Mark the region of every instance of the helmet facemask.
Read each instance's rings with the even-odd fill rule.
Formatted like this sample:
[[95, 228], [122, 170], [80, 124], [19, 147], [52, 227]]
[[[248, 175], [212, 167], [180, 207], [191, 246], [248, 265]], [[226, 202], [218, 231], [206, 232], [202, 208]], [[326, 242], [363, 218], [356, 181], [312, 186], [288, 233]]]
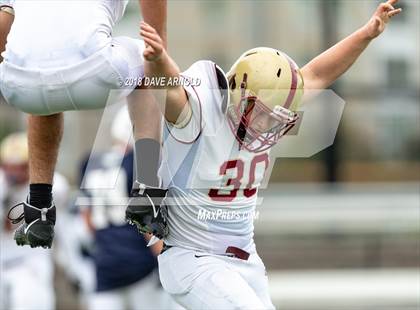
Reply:
[[298, 114], [278, 105], [272, 110], [265, 105], [256, 95], [249, 92], [246, 87], [247, 79], [247, 74], [244, 74], [240, 88], [241, 96], [238, 104], [233, 103], [229, 105], [228, 111], [228, 116], [229, 124], [236, 138], [242, 147], [251, 152], [261, 152], [270, 148], [276, 144], [280, 138], [293, 128], [299, 118]]

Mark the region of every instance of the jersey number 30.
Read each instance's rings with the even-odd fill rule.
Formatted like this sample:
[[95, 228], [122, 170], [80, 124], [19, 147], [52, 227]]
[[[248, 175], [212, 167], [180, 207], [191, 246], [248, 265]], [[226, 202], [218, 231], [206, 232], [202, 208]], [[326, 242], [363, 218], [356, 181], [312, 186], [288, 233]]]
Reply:
[[[228, 171], [235, 169], [236, 171], [236, 177], [227, 179], [225, 187], [232, 186], [234, 188], [230, 190], [220, 189], [210, 189], [208, 194], [211, 199], [215, 201], [219, 201], [230, 202], [236, 198], [242, 184], [245, 164], [243, 160], [238, 159], [236, 160], [231, 160], [224, 162], [220, 168], [219, 174], [223, 176], [227, 175]], [[267, 169], [269, 162], [268, 155], [266, 153], [255, 156], [250, 163], [249, 176], [249, 181], [247, 185], [243, 191], [244, 196], [248, 198], [252, 196], [256, 193], [257, 189], [254, 187], [256, 168], [259, 163], [264, 163], [265, 167], [264, 169]]]

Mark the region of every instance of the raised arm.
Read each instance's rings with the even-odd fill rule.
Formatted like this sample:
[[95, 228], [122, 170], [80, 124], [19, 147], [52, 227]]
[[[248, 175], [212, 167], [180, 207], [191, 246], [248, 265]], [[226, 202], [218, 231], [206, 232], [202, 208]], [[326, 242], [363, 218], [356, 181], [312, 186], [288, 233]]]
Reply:
[[[143, 55], [145, 59], [145, 76], [150, 77], [165, 78], [167, 82], [170, 79], [179, 78], [180, 74], [180, 70], [174, 61], [170, 57], [164, 47], [162, 40], [154, 28], [143, 22], [141, 24], [141, 31], [140, 33], [146, 44], [146, 48]], [[166, 89], [166, 104], [164, 113], [166, 120], [174, 124], [176, 124], [180, 115], [183, 111], [188, 100], [186, 93], [182, 85], [173, 83], [162, 83], [159, 88]]]
[[4, 61], [3, 60], [1, 53], [3, 53], [5, 49], [7, 37], [10, 31], [14, 18], [14, 13], [13, 9], [9, 6], [2, 6], [0, 1], [0, 62]]
[[337, 79], [349, 69], [373, 39], [379, 36], [385, 29], [386, 25], [392, 17], [402, 12], [401, 8], [395, 10], [394, 6], [399, 0], [390, 0], [385, 3], [380, 4], [368, 23], [346, 38], [315, 58], [302, 68], [301, 70], [305, 83], [305, 89], [324, 89], [331, 85]]
[[155, 29], [161, 38], [163, 42], [165, 48], [167, 48], [167, 0], [139, 0], [140, 5], [144, 21]]

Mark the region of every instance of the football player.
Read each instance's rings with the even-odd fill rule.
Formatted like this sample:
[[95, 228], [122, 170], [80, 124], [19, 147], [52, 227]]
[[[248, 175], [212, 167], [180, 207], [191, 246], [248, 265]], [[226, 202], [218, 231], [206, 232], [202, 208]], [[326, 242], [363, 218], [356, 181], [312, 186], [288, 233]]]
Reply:
[[[295, 125], [298, 117], [296, 113], [304, 90], [318, 90], [325, 89], [350, 68], [372, 40], [382, 33], [390, 19], [402, 11], [393, 7], [398, 0], [389, 0], [378, 7], [369, 21], [361, 28], [325, 52], [316, 57], [301, 69], [285, 54], [273, 48], [256, 48], [248, 51], [239, 58], [225, 76], [222, 70], [211, 61], [198, 61], [182, 74], [168, 55], [156, 31], [144, 22], [141, 26], [141, 34], [148, 46], [144, 53], [146, 75], [164, 77], [168, 80], [165, 113], [167, 128], [160, 174], [164, 188], [168, 188], [167, 197], [164, 202], [167, 208], [152, 205], [147, 214], [147, 206], [127, 207], [127, 218], [136, 224], [141, 231], [148, 231], [164, 237], [165, 246], [162, 254], [158, 256], [160, 277], [164, 287], [180, 304], [189, 309], [274, 309], [268, 290], [268, 281], [264, 265], [257, 253], [253, 239], [253, 213], [256, 207], [258, 189], [268, 165], [270, 149]], [[156, 216], [157, 212], [166, 209], [166, 221]], [[153, 194], [144, 186], [144, 192], [152, 198]], [[184, 84], [172, 83], [176, 79]]]
[[[8, 103], [29, 114], [28, 125], [29, 149], [29, 169], [30, 180], [29, 193], [24, 210], [24, 222], [15, 233], [15, 240], [20, 245], [51, 247], [56, 216], [52, 196], [53, 175], [63, 130], [63, 111], [102, 108], [117, 97], [129, 95], [143, 76], [143, 52], [145, 48], [143, 41], [125, 37], [112, 37], [112, 30], [123, 15], [129, 0], [119, 1], [28, 1], [0, 0], [0, 49], [3, 59], [0, 65], [0, 91]], [[155, 158], [160, 146], [154, 133], [159, 131], [159, 120], [152, 117], [158, 113], [148, 108], [148, 101], [146, 97], [140, 98], [138, 94], [133, 94], [129, 99], [135, 127], [136, 147], [144, 153], [151, 150], [152, 155], [143, 154], [148, 158]], [[153, 1], [139, 0], [144, 19], [153, 25], [166, 42], [166, 0]], [[144, 168], [139, 167], [138, 177], [150, 167], [158, 167], [155, 159]]]

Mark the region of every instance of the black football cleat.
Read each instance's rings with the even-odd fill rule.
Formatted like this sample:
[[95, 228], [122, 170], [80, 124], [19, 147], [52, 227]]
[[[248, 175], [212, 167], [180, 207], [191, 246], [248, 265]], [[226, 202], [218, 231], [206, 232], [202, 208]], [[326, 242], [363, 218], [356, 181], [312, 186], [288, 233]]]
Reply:
[[129, 224], [136, 225], [139, 232], [142, 233], [150, 233], [161, 239], [168, 234], [168, 229], [166, 221], [166, 210], [164, 206], [161, 206], [163, 200], [166, 196], [167, 190], [153, 187], [148, 187], [143, 184], [137, 183], [135, 188], [132, 190], [131, 195], [126, 211], [126, 220]]
[[[54, 235], [54, 228], [56, 217], [56, 207], [53, 205], [48, 208], [44, 208], [40, 209], [33, 206], [26, 202], [23, 202], [16, 205], [9, 210], [8, 217], [12, 224], [19, 224], [23, 219], [26, 221], [17, 228], [14, 235], [14, 239], [19, 246], [29, 245], [32, 248], [40, 247], [47, 248], [51, 248]], [[10, 214], [16, 207], [24, 205], [24, 212], [15, 218], [10, 218]]]

